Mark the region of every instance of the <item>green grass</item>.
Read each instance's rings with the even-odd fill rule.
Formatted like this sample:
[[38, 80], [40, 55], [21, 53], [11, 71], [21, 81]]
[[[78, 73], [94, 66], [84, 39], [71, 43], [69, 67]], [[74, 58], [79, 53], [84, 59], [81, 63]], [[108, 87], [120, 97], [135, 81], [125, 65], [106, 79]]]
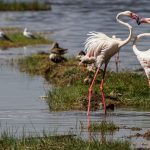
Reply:
[[114, 132], [114, 131], [119, 129], [119, 127], [112, 122], [101, 121], [103, 122], [99, 123], [91, 123], [90, 125], [90, 129], [89, 127], [90, 131], [99, 132], [97, 131], [104, 132]]
[[70, 135], [54, 136], [46, 135], [46, 134], [42, 137], [31, 137], [33, 136], [28, 137], [16, 138], [7, 136], [7, 134], [3, 134], [0, 138], [0, 149], [3, 150], [111, 150], [131, 150], [131, 147], [129, 142], [123, 141], [110, 141], [112, 142], [107, 141], [103, 142], [103, 143], [97, 140], [85, 141], [79, 138], [75, 138], [75, 137]]
[[[20, 70], [34, 75], [41, 75], [46, 78], [46, 80], [54, 86], [53, 90], [48, 93], [48, 98], [47, 102], [51, 110], [69, 110], [76, 109], [80, 110], [87, 109], [87, 99], [89, 84], [85, 84], [83, 81], [87, 75], [93, 76], [93, 73], [89, 73], [84, 67], [78, 65], [78, 62], [73, 58], [69, 58], [67, 62], [60, 64], [56, 64], [50, 61], [47, 54], [41, 55], [36, 54], [19, 60], [18, 63]], [[105, 81], [104, 87], [104, 91], [106, 98], [106, 103], [115, 103], [115, 105], [127, 106], [138, 107], [142, 107], [149, 110], [150, 108], [150, 93], [147, 81], [145, 74], [141, 75], [136, 73], [130, 72], [124, 72], [116, 73], [111, 71], [107, 71]], [[93, 94], [98, 98], [92, 98], [92, 108], [96, 105], [98, 109], [101, 99], [99, 87], [101, 79], [101, 74], [97, 77], [93, 90]], [[106, 97], [110, 96], [112, 94], [116, 96], [116, 101]]]
[[36, 39], [31, 39], [24, 36], [23, 35], [23, 29], [17, 28], [12, 28], [6, 27], [8, 28], [4, 28], [2, 29], [6, 32], [7, 36], [12, 40], [10, 41], [4, 40], [0, 40], [0, 47], [8, 48], [15, 47], [20, 47], [28, 45], [32, 45], [47, 44], [51, 44], [52, 42], [52, 41], [39, 34], [35, 33], [34, 36], [35, 34]]
[[0, 0], [0, 11], [46, 11], [51, 9], [50, 5], [46, 4], [42, 2], [37, 1], [35, 0], [31, 2], [20, 2], [15, 0], [12, 2], [5, 2], [4, 0]]

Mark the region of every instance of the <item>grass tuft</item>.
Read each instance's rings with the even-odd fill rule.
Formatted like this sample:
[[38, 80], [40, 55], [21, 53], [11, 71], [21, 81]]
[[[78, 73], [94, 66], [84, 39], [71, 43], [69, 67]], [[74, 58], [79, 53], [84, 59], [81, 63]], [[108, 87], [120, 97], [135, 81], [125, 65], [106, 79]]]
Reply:
[[90, 131], [98, 132], [96, 131], [107, 132], [114, 132], [114, 131], [119, 129], [118, 125], [117, 127], [113, 122], [109, 122], [103, 121], [100, 123], [91, 123], [90, 125], [90, 129], [89, 127]]
[[27, 150], [25, 149], [34, 150], [88, 150], [105, 150], [121, 150], [119, 149], [126, 150], [131, 150], [131, 147], [129, 142], [125, 141], [107, 141], [103, 142], [103, 143], [97, 140], [91, 139], [90, 143], [89, 141], [82, 140], [81, 138], [77, 138], [71, 135], [66, 135], [52, 136], [44, 134], [42, 137], [32, 137], [34, 136], [18, 138], [6, 136], [8, 135], [6, 133], [5, 136], [1, 136], [0, 139], [0, 149], [3, 150], [7, 150], [5, 149], [12, 150]]
[[47, 3], [40, 2], [36, 0], [35, 0], [31, 2], [21, 2], [14, 0], [16, 1], [10, 2], [5, 2], [4, 0], [0, 0], [0, 11], [46, 11], [51, 9], [50, 4], [45, 4]]
[[2, 29], [7, 35], [11, 41], [5, 40], [0, 39], [0, 47], [4, 48], [19, 47], [25, 46], [28, 45], [32, 45], [47, 44], [51, 44], [52, 42], [52, 40], [50, 40], [43, 36], [39, 34], [35, 33], [36, 39], [26, 38], [28, 37], [23, 36], [23, 29], [17, 28], [5, 27], [7, 28], [2, 28]]

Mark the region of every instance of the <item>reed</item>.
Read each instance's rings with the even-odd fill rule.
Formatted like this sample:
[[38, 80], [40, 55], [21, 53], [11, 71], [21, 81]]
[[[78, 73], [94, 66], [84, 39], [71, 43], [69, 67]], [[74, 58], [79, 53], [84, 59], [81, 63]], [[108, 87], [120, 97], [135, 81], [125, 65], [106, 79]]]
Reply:
[[103, 122], [99, 123], [91, 123], [90, 126], [90, 131], [99, 132], [97, 131], [104, 132], [113, 132], [119, 129], [119, 127], [112, 122], [101, 121]]
[[0, 0], [0, 11], [46, 11], [51, 9], [50, 4], [45, 4], [47, 3], [40, 2], [36, 0], [35, 0], [31, 2], [21, 2], [14, 0], [16, 1], [10, 2], [6, 2], [2, 0]]
[[40, 35], [36, 34], [35, 34], [37, 38], [35, 39], [31, 39], [24, 36], [23, 35], [22, 33], [18, 32], [16, 33], [7, 33], [7, 36], [12, 40], [10, 41], [4, 40], [0, 40], [0, 47], [2, 47], [4, 49], [15, 47], [20, 47], [29, 45], [33, 45], [46, 44], [51, 44], [52, 42], [51, 40], [47, 39], [44, 37]]
[[2, 134], [4, 135], [0, 136], [0, 149], [3, 150], [7, 150], [5, 149], [12, 150], [27, 150], [25, 149], [34, 150], [88, 150], [86, 149], [91, 150], [111, 150], [131, 150], [131, 146], [129, 142], [125, 141], [107, 141], [103, 142], [103, 143], [97, 140], [93, 139], [92, 139], [89, 141], [82, 140], [81, 138], [77, 138], [71, 135], [65, 135], [53, 136], [46, 134], [45, 134], [41, 137], [35, 137], [31, 135], [28, 137], [25, 136], [20, 138], [13, 137], [13, 136], [11, 137], [6, 134]]

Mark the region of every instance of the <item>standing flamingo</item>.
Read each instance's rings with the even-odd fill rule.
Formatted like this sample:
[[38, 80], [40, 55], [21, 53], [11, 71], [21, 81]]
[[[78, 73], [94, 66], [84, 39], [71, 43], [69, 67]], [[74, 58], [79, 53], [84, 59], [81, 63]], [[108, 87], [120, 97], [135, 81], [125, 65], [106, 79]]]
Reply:
[[136, 46], [137, 42], [143, 37], [148, 36], [150, 36], [150, 33], [142, 33], [144, 34], [139, 34], [135, 39], [133, 43], [133, 50], [137, 57], [141, 65], [144, 69], [146, 75], [148, 79], [149, 86], [150, 88], [150, 49], [146, 51], [142, 51], [138, 50], [138, 48]]
[[119, 23], [129, 28], [129, 36], [124, 40], [119, 40], [115, 38], [111, 38], [104, 34], [105, 33], [97, 32], [91, 32], [87, 35], [90, 35], [90, 37], [88, 37], [85, 43], [85, 47], [86, 55], [81, 58], [81, 63], [87, 62], [88, 60], [95, 59], [95, 64], [97, 68], [93, 79], [89, 89], [88, 100], [88, 113], [87, 111], [88, 119], [88, 127], [90, 127], [90, 105], [92, 93], [92, 90], [94, 83], [99, 71], [102, 64], [105, 64], [104, 69], [104, 70], [100, 86], [100, 90], [102, 95], [102, 101], [104, 109], [104, 113], [106, 114], [106, 107], [104, 95], [103, 90], [104, 79], [106, 70], [108, 63], [112, 56], [118, 52], [122, 46], [126, 45], [131, 39], [132, 37], [132, 26], [127, 23], [124, 22], [119, 19], [120, 16], [127, 16], [131, 18], [136, 20], [138, 23], [139, 19], [138, 15], [130, 11], [125, 11], [117, 14], [116, 18]]

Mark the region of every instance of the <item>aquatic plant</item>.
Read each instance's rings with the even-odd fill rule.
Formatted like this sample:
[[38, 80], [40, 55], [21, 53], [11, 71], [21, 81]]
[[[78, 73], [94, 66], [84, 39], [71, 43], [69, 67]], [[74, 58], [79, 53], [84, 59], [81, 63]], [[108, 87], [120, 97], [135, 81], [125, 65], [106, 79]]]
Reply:
[[119, 127], [112, 122], [103, 121], [99, 123], [91, 123], [90, 126], [89, 130], [92, 131], [97, 132], [95, 131], [106, 132], [112, 132], [119, 129]]
[[20, 30], [17, 33], [16, 30], [14, 32], [9, 30], [7, 32], [7, 36], [12, 40], [10, 41], [4, 40], [0, 40], [0, 47], [4, 48], [19, 47], [25, 46], [28, 45], [32, 45], [47, 44], [51, 44], [52, 42], [51, 40], [47, 39], [44, 37], [35, 33], [37, 38], [35, 39], [26, 38], [25, 35], [24, 37]]
[[0, 149], [3, 150], [9, 149], [22, 150], [28, 149], [35, 150], [82, 150], [80, 149], [85, 150], [105, 150], [121, 150], [119, 149], [126, 150], [131, 150], [131, 147], [129, 142], [125, 141], [107, 141], [103, 142], [103, 143], [97, 140], [93, 139], [92, 139], [89, 141], [81, 140], [83, 139], [75, 137], [72, 135], [55, 135], [43, 134], [43, 136], [39, 137], [35, 137], [31, 135], [27, 137], [28, 136], [24, 136], [20, 138], [10, 137], [5, 133], [0, 136]]
[[21, 2], [14, 0], [16, 1], [10, 2], [5, 2], [4, 0], [0, 0], [0, 11], [44, 11], [49, 10], [51, 9], [50, 4], [47, 4], [43, 2], [38, 2], [40, 1], [35, 0], [31, 2]]

